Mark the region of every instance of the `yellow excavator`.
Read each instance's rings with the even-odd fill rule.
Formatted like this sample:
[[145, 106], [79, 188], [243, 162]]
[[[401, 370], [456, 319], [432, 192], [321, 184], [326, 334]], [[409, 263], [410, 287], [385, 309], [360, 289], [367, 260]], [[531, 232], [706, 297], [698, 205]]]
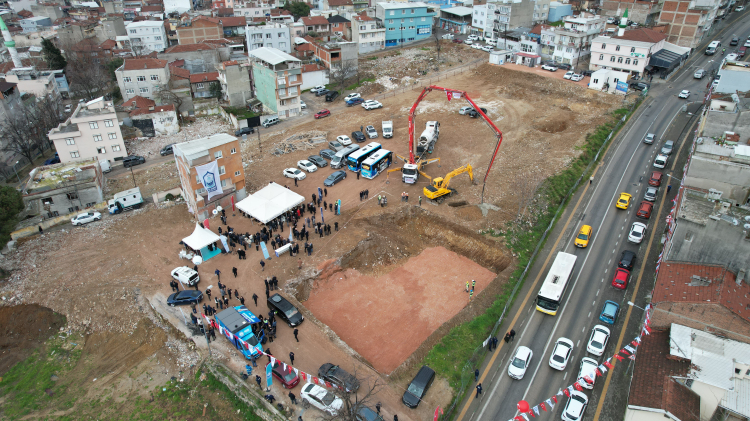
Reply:
[[437, 177], [431, 180], [431, 185], [424, 187], [423, 192], [426, 198], [442, 203], [446, 196], [451, 196], [457, 191], [449, 187], [450, 182], [453, 177], [464, 173], [468, 173], [472, 183], [474, 182], [472, 166], [467, 164], [450, 172], [444, 177]]

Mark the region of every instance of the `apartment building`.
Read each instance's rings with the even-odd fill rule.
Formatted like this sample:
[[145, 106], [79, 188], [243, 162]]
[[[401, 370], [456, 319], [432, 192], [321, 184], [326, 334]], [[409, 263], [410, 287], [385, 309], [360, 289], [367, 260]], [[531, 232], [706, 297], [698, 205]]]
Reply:
[[343, 66], [348, 68], [347, 70], [353, 74], [358, 65], [358, 45], [353, 42], [323, 42], [307, 36], [304, 38], [309, 44], [317, 61], [329, 69], [335, 71]]
[[591, 54], [592, 43], [595, 38], [600, 35], [605, 28], [606, 18], [582, 11], [577, 17], [567, 16], [563, 19], [564, 27], [546, 27], [541, 30], [540, 44], [542, 45], [541, 54], [543, 58], [577, 66], [580, 58], [586, 57]]
[[136, 96], [140, 96], [151, 99], [154, 99], [154, 91], [160, 86], [168, 83], [170, 75], [170, 71], [166, 60], [150, 58], [145, 59], [127, 58], [121, 67], [116, 70], [115, 73], [124, 102]]
[[659, 25], [668, 24], [667, 42], [683, 47], [694, 49], [710, 34], [713, 23], [722, 2], [719, 0], [664, 0], [658, 20]]
[[381, 23], [363, 13], [352, 17], [351, 29], [351, 41], [357, 45], [359, 55], [382, 49], [385, 47], [385, 37], [386, 29]]
[[198, 43], [204, 40], [213, 39], [218, 39], [223, 38], [223, 28], [218, 18], [203, 16], [198, 16], [198, 17], [189, 22], [184, 23], [176, 28], [178, 42], [180, 45], [187, 44], [193, 44]]
[[106, 101], [101, 97], [86, 103], [80, 104], [65, 122], [49, 132], [48, 137], [54, 143], [62, 163], [67, 163], [92, 159], [113, 161], [117, 158], [126, 157], [127, 153], [114, 106], [111, 101]]
[[314, 32], [319, 35], [326, 35], [330, 33], [330, 25], [328, 21], [325, 17], [321, 16], [309, 16], [300, 18], [305, 27], [306, 32]]
[[27, 33], [38, 32], [41, 28], [48, 27], [52, 26], [52, 22], [50, 18], [45, 16], [36, 16], [25, 19], [20, 20], [20, 24], [23, 31], [23, 33]]
[[289, 27], [278, 23], [263, 25], [247, 26], [245, 32], [246, 43], [248, 52], [262, 47], [273, 48], [282, 51], [288, 54], [291, 53], [292, 41]]
[[233, 60], [221, 63], [215, 66], [218, 72], [218, 79], [222, 88], [222, 99], [227, 102], [232, 106], [242, 107], [246, 105], [248, 100], [252, 99], [252, 93], [249, 74], [249, 63]]
[[262, 47], [249, 52], [250, 60], [252, 67], [252, 77], [257, 99], [261, 101], [264, 107], [278, 115], [282, 119], [298, 115], [300, 111], [300, 99], [302, 79], [302, 72], [300, 60], [275, 48]]
[[646, 68], [652, 55], [664, 48], [666, 35], [646, 28], [640, 28], [627, 31], [616, 37], [598, 36], [592, 41], [590, 65], [589, 70], [611, 69], [628, 73], [632, 76], [643, 76]]
[[130, 23], [126, 27], [127, 33], [133, 52], [139, 55], [145, 55], [151, 52], [162, 52], [168, 45], [166, 30], [163, 21], [139, 21]]
[[351, 21], [340, 15], [332, 15], [327, 19], [330, 25], [330, 29], [333, 34], [337, 36], [342, 37], [346, 39], [350, 39]]
[[385, 46], [387, 47], [400, 45], [424, 39], [432, 35], [432, 25], [435, 14], [433, 8], [422, 2], [405, 2], [401, 3], [395, 2], [382, 2], [376, 4], [375, 13], [375, 17], [381, 21], [385, 28]]
[[15, 83], [20, 92], [32, 94], [38, 97], [42, 97], [47, 96], [51, 98], [60, 98], [60, 93], [57, 82], [55, 78], [55, 74], [51, 72], [40, 72], [34, 67], [23, 67], [21, 68], [14, 68], [4, 75], [6, 82]]

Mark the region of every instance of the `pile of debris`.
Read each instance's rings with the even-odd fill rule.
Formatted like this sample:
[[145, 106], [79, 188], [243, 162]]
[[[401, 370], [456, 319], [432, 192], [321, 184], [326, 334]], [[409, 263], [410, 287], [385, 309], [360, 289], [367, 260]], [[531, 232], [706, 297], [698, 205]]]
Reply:
[[322, 143], [326, 142], [327, 132], [315, 130], [296, 134], [274, 144], [271, 149], [273, 155], [278, 156], [300, 150], [307, 150], [313, 148]]
[[129, 155], [139, 155], [147, 158], [150, 156], [158, 156], [161, 149], [168, 144], [179, 143], [213, 135], [217, 133], [227, 133], [231, 132], [231, 127], [222, 117], [218, 116], [196, 118], [195, 122], [183, 126], [178, 134], [172, 135], [162, 135], [154, 137], [140, 137], [125, 141], [126, 147]]

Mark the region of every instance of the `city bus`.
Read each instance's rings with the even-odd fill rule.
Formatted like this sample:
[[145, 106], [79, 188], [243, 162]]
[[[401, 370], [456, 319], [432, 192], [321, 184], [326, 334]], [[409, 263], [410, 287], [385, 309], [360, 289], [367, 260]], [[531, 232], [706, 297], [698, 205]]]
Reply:
[[364, 178], [372, 179], [389, 167], [392, 162], [393, 153], [391, 151], [384, 149], [380, 149], [364, 161], [361, 165], [361, 173]]
[[543, 284], [540, 289], [536, 302], [536, 309], [541, 312], [551, 315], [556, 315], [561, 304], [562, 298], [571, 279], [577, 258], [575, 255], [559, 252], [556, 257]]
[[352, 154], [347, 157], [348, 166], [349, 170], [355, 172], [359, 172], [361, 168], [361, 164], [371, 155], [377, 151], [381, 148], [380, 144], [376, 142], [371, 142], [361, 149], [352, 153]]

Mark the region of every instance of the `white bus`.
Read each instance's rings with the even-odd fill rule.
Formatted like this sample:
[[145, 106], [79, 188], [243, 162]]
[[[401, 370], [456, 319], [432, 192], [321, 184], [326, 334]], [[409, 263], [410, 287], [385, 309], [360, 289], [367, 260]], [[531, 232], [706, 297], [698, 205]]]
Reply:
[[575, 255], [559, 252], [556, 257], [540, 290], [536, 302], [536, 309], [541, 312], [551, 315], [556, 315], [561, 303], [562, 298], [571, 279], [577, 258]]

